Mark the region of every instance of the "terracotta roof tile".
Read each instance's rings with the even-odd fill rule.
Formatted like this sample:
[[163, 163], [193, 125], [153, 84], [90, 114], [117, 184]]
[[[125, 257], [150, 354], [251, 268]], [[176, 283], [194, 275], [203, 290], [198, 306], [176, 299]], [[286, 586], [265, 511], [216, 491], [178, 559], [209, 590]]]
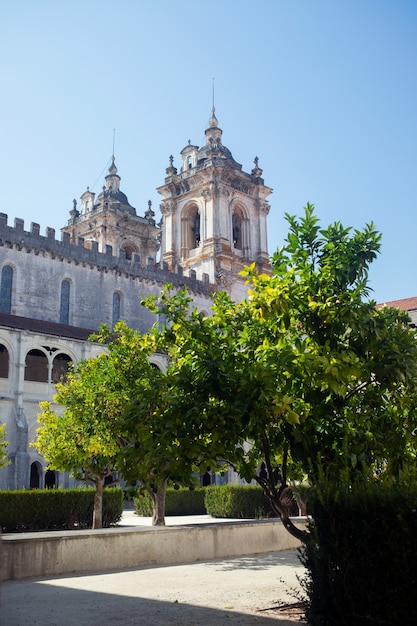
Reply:
[[412, 297], [378, 304], [378, 309], [384, 305], [392, 308], [397, 308], [403, 311], [408, 311], [417, 310], [417, 297]]

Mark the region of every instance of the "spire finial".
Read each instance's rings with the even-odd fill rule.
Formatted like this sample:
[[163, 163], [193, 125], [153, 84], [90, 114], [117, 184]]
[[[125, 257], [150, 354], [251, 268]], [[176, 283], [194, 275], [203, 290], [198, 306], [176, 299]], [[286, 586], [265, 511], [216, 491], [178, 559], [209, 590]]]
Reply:
[[155, 216], [155, 212], [152, 209], [152, 203], [150, 199], [148, 202], [148, 209], [145, 213], [145, 217], [150, 220], [154, 223], [153, 217]]
[[212, 112], [211, 116], [209, 120], [209, 127], [213, 128], [218, 126], [218, 122], [216, 117], [215, 114], [215, 108], [214, 87], [214, 83], [215, 79], [213, 76], [212, 81]]
[[112, 158], [114, 162], [115, 156], [115, 129], [113, 129], [113, 139], [112, 154]]

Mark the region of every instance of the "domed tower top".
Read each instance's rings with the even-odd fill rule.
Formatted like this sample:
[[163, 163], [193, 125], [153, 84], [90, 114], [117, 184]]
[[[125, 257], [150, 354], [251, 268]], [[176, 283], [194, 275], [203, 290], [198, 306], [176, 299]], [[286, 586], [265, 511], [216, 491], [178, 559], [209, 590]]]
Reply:
[[131, 206], [126, 195], [120, 189], [120, 184], [121, 178], [118, 174], [117, 168], [115, 164], [115, 158], [113, 154], [112, 158], [112, 162], [109, 168], [108, 173], [105, 178], [105, 184], [102, 191], [97, 198], [97, 205], [109, 207], [110, 206], [121, 212], [135, 216], [136, 212], [135, 208]]
[[215, 109], [214, 104], [212, 108], [212, 113], [210, 118], [208, 122], [208, 127], [205, 132], [206, 140], [206, 145], [210, 145], [217, 144], [221, 145], [221, 140], [223, 132], [218, 125], [218, 121], [215, 115]]

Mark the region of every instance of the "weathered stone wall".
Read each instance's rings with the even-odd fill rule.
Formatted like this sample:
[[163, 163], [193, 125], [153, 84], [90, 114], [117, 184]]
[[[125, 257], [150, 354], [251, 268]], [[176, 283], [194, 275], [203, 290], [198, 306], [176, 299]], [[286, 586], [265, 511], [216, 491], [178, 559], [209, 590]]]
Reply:
[[[287, 532], [280, 521], [261, 520], [257, 521], [227, 522], [184, 526], [119, 528], [87, 531], [32, 533], [3, 535], [2, 556], [0, 564], [0, 580], [7, 580], [75, 573], [135, 568], [147, 565], [162, 565], [186, 563], [298, 548], [302, 544]], [[303, 528], [307, 522], [301, 519], [296, 525]]]
[[172, 272], [158, 265], [141, 265], [136, 254], [131, 260], [127, 260], [123, 250], [118, 258], [112, 255], [112, 247], [108, 245], [105, 253], [98, 252], [96, 243], [89, 249], [84, 247], [84, 240], [80, 239], [77, 245], [70, 245], [68, 233], [63, 233], [62, 240], [56, 240], [54, 229], [46, 228], [46, 236], [40, 235], [38, 225], [32, 223], [30, 232], [24, 230], [23, 220], [15, 219], [15, 227], [7, 225], [7, 215], [0, 213], [0, 270], [6, 263], [13, 268], [13, 281], [12, 314], [20, 316], [55, 322], [59, 322], [61, 282], [66, 279], [70, 284], [70, 325], [85, 328], [97, 328], [102, 323], [112, 324], [113, 295], [116, 291], [121, 297], [121, 317], [132, 327], [145, 332], [154, 322], [156, 318], [140, 304], [140, 299], [151, 294], [159, 294], [165, 283], [171, 283], [174, 289], [180, 289], [185, 285], [193, 296], [196, 304], [201, 309], [207, 310], [210, 305], [209, 294], [217, 288], [208, 282], [208, 276], [204, 276], [202, 281], [196, 280], [194, 271], [190, 276], [183, 276], [182, 269]]
[[[61, 282], [66, 279], [70, 285], [69, 312], [69, 326], [94, 330], [104, 323], [113, 325], [113, 296], [116, 291], [120, 296], [120, 316], [130, 327], [146, 332], [157, 318], [141, 305], [141, 299], [152, 294], [159, 295], [165, 283], [172, 283], [174, 291], [186, 285], [199, 309], [207, 312], [211, 304], [210, 294], [216, 287], [209, 284], [207, 275], [203, 281], [196, 280], [194, 271], [190, 277], [183, 276], [181, 268], [176, 273], [154, 264], [142, 266], [137, 255], [128, 261], [123, 250], [119, 257], [112, 256], [112, 248], [108, 245], [105, 253], [98, 252], [97, 244], [93, 242], [91, 249], [85, 248], [83, 239], [71, 246], [68, 233], [63, 233], [62, 240], [55, 239], [55, 230], [47, 227], [45, 237], [40, 234], [39, 225], [32, 223], [30, 231], [25, 231], [23, 219], [15, 219], [14, 227], [8, 226], [6, 214], [0, 214], [0, 273], [5, 264], [13, 268], [11, 315], [56, 323], [60, 323]], [[69, 335], [56, 336], [30, 331], [23, 326], [18, 329], [0, 325], [0, 342], [7, 348], [9, 355], [9, 378], [0, 378], [1, 423], [6, 423], [6, 437], [9, 442], [8, 451], [11, 464], [0, 472], [0, 488], [29, 488], [30, 466], [36, 462], [40, 475], [40, 487], [44, 484], [45, 460], [28, 444], [35, 440], [40, 401], [52, 400], [55, 389], [51, 381], [43, 383], [24, 380], [25, 361], [28, 350], [39, 349], [48, 352], [51, 348], [66, 353], [74, 363], [98, 353], [102, 348], [81, 340], [76, 340]], [[66, 475], [60, 477], [60, 484], [69, 487], [74, 481]], [[155, 357], [154, 361], [163, 370], [163, 363]]]
[[[52, 401], [55, 391], [55, 387], [52, 382], [37, 382], [24, 380], [26, 354], [33, 349], [40, 349], [48, 354], [49, 366], [52, 367], [52, 361], [55, 355], [63, 352], [75, 363], [85, 358], [96, 355], [103, 350], [102, 346], [85, 341], [4, 327], [0, 327], [0, 343], [6, 347], [9, 355], [9, 378], [0, 378], [0, 421], [6, 425], [6, 438], [9, 443], [7, 451], [11, 464], [0, 470], [0, 488], [29, 488], [30, 463], [38, 462], [41, 469], [40, 486], [44, 484], [45, 461], [29, 443], [36, 439], [36, 430], [38, 426], [37, 416], [39, 411], [39, 401]], [[68, 480], [68, 476], [62, 476], [59, 484], [67, 486], [74, 485], [74, 479]]]

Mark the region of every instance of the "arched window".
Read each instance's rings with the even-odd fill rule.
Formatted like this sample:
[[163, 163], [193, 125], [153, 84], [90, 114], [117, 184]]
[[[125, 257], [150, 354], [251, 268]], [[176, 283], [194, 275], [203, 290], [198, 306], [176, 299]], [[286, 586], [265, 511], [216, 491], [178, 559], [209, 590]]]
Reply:
[[13, 269], [7, 265], [2, 268], [1, 276], [0, 295], [0, 312], [11, 314], [12, 283], [13, 281]]
[[250, 247], [249, 238], [249, 222], [246, 209], [241, 205], [234, 205], [232, 213], [232, 249], [248, 252]]
[[54, 384], [65, 381], [70, 363], [73, 360], [66, 354], [61, 353], [56, 355], [53, 361], [52, 370], [52, 383]]
[[48, 382], [48, 359], [44, 352], [37, 349], [33, 349], [28, 352], [26, 356], [25, 369], [25, 374], [24, 378], [26, 381], [43, 382]]
[[208, 471], [204, 474], [200, 476], [200, 480], [202, 487], [209, 486], [214, 483], [212, 474], [213, 473]]
[[131, 260], [132, 258], [133, 253], [137, 252], [137, 251], [134, 246], [130, 244], [126, 244], [123, 248], [125, 252], [126, 256], [126, 259]]
[[242, 250], [242, 219], [240, 213], [234, 212], [232, 218], [232, 229], [233, 245], [235, 249]]
[[199, 209], [197, 205], [191, 205], [184, 210], [181, 220], [181, 243], [182, 257], [187, 258], [190, 250], [198, 248], [201, 240], [201, 222]]
[[0, 344], [0, 378], [8, 378], [9, 368], [9, 354], [7, 348], [2, 344]]
[[69, 323], [69, 316], [70, 294], [70, 282], [66, 279], [61, 282], [60, 306], [60, 323], [68, 325]]
[[121, 299], [120, 293], [116, 292], [114, 292], [113, 296], [112, 317], [112, 326], [113, 328], [120, 319]]
[[266, 465], [265, 462], [262, 462], [260, 467], [259, 476], [261, 478], [266, 479], [268, 478], [268, 474], [266, 469]]
[[39, 462], [33, 462], [30, 467], [30, 489], [39, 489], [40, 487], [40, 482], [42, 471], [42, 467]]

